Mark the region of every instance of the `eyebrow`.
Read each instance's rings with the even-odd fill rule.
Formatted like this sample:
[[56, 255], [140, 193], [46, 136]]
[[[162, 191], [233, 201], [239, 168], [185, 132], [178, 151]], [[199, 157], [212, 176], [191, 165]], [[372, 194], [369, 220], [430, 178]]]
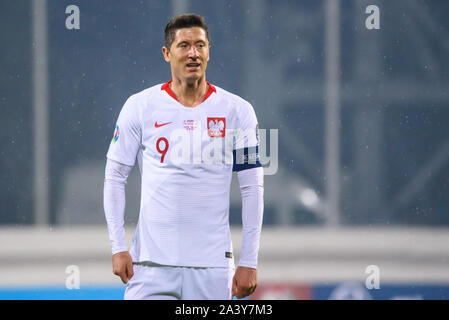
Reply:
[[[186, 40], [184, 40], [180, 41], [177, 45], [180, 45], [185, 43], [188, 44], [190, 43]], [[195, 44], [200, 43], [206, 44], [207, 43], [203, 40], [197, 40], [195, 43]]]

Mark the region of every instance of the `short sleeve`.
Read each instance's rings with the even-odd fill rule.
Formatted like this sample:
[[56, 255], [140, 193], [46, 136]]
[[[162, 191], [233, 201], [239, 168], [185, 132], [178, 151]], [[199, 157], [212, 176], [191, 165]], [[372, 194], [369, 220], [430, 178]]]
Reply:
[[142, 128], [139, 113], [139, 106], [135, 96], [131, 96], [125, 103], [120, 113], [115, 127], [114, 134], [107, 153], [107, 158], [129, 166], [134, 166], [136, 157], [141, 145]]
[[254, 109], [250, 103], [245, 102], [239, 110], [238, 119], [238, 125], [236, 129], [234, 145], [234, 158], [233, 171], [239, 171], [252, 168], [259, 167], [261, 166], [259, 159], [259, 131], [257, 118]]

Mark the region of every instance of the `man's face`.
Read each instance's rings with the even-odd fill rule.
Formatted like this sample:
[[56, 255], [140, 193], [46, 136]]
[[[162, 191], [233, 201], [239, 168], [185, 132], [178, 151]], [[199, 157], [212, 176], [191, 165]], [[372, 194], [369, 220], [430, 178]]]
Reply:
[[176, 29], [175, 38], [170, 48], [163, 47], [163, 52], [165, 60], [171, 64], [171, 69], [174, 76], [182, 79], [194, 81], [204, 76], [209, 58], [209, 42], [208, 42], [205, 30], [199, 27]]

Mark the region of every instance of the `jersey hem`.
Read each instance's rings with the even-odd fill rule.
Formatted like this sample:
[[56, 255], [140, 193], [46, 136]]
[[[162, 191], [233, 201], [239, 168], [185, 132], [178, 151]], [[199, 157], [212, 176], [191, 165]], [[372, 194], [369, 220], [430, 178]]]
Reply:
[[222, 268], [229, 268], [227, 267], [235, 268], [235, 264], [234, 262], [230, 262], [226, 264], [220, 264], [191, 262], [187, 262], [179, 263], [181, 262], [168, 261], [156, 259], [152, 259], [145, 257], [138, 259], [133, 259], [133, 263], [137, 263], [141, 264], [146, 262], [150, 262], [165, 266], [178, 267], [190, 267], [211, 268], [215, 268], [213, 267]]

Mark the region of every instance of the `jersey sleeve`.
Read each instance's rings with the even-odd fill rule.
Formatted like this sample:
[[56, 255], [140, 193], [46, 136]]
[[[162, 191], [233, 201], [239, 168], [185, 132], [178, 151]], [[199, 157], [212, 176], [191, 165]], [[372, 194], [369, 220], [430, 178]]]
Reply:
[[120, 113], [115, 127], [114, 134], [107, 153], [107, 158], [129, 166], [134, 166], [137, 154], [141, 146], [142, 128], [139, 113], [139, 106], [135, 96], [131, 96], [125, 103]]
[[233, 171], [240, 171], [257, 167], [261, 167], [259, 156], [259, 142], [258, 121], [254, 109], [250, 103], [245, 102], [239, 111], [238, 118], [239, 119], [235, 134], [233, 157]]
[[251, 170], [246, 170], [238, 172], [237, 175], [241, 191], [242, 201], [242, 245], [239, 266], [243, 266], [257, 269], [261, 229], [262, 227], [264, 203], [263, 199], [264, 187], [264, 177], [263, 168], [256, 168]]
[[131, 171], [132, 167], [108, 159], [106, 162], [104, 186], [104, 197], [103, 201], [104, 205], [104, 210], [108, 228], [110, 241], [112, 250], [112, 254], [125, 251], [128, 251], [125, 239], [124, 219], [126, 199], [125, 188], [126, 182]]

